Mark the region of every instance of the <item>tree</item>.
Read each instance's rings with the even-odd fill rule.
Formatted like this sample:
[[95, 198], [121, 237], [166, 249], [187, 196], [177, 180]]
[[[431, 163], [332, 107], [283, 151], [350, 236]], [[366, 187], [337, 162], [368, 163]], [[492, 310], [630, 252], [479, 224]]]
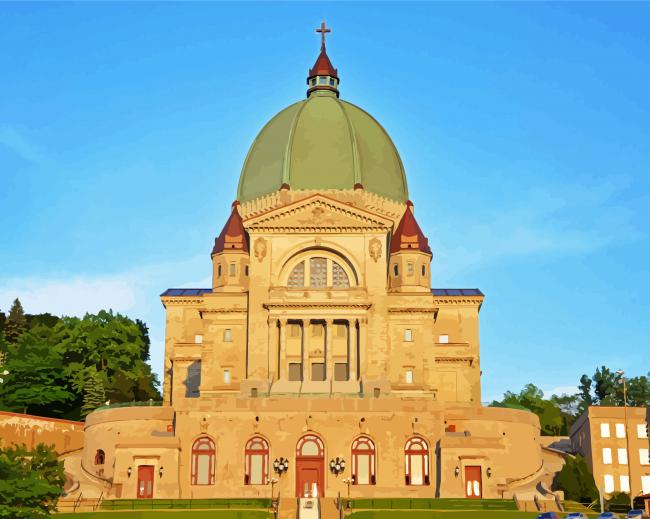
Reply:
[[627, 382], [627, 389], [628, 405], [638, 407], [645, 407], [650, 406], [650, 372], [645, 376], [641, 376], [630, 378]]
[[588, 407], [594, 404], [594, 399], [592, 395], [592, 382], [591, 378], [587, 374], [583, 374], [580, 379], [580, 385], [578, 386], [579, 394], [578, 392], [579, 401], [578, 408], [578, 412], [580, 415], [586, 411]]
[[25, 316], [23, 308], [18, 298], [16, 298], [12, 305], [5, 324], [5, 335], [7, 342], [11, 344], [15, 343], [22, 334], [28, 329], [26, 316]]
[[65, 480], [63, 462], [58, 461], [56, 453], [50, 447], [40, 444], [32, 452], [28, 451], [23, 447], [12, 446], [4, 449], [0, 448], [0, 518], [23, 519], [49, 515], [55, 508], [57, 499], [61, 495]]
[[622, 405], [622, 388], [619, 390], [618, 375], [605, 366], [600, 367], [602, 368], [597, 368], [593, 377], [594, 387], [594, 391], [598, 399], [599, 405], [610, 406]]
[[104, 384], [100, 375], [96, 372], [91, 372], [84, 385], [83, 405], [81, 411], [81, 416], [87, 416], [88, 414], [104, 404], [106, 400], [106, 397], [104, 389]]
[[596, 500], [599, 494], [593, 477], [585, 460], [582, 456], [578, 455], [575, 458], [567, 456], [565, 464], [561, 470], [556, 476], [553, 484], [554, 489], [564, 491], [565, 499], [571, 500], [583, 503], [590, 503]]
[[37, 327], [20, 336], [15, 344], [9, 344], [6, 362], [3, 366], [3, 371], [7, 370], [9, 374], [3, 377], [3, 382], [0, 386], [0, 402], [6, 407], [13, 410], [49, 416], [62, 414], [66, 408], [66, 403], [74, 399], [74, 395], [67, 388], [63, 374], [63, 366], [61, 357], [51, 345], [51, 330], [45, 327]]

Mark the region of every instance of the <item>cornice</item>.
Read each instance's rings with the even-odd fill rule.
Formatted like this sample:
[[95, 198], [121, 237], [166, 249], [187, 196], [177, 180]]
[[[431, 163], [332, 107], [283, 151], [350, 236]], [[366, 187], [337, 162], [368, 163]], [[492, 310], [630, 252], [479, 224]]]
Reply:
[[325, 303], [327, 302], [319, 303], [301, 303], [298, 302], [294, 303], [266, 303], [261, 306], [268, 310], [288, 308], [294, 309], [307, 308], [342, 309], [362, 309], [367, 310], [372, 307], [372, 303]]
[[199, 312], [204, 313], [247, 313], [249, 309], [245, 308], [198, 308]]
[[435, 313], [435, 308], [423, 308], [409, 307], [405, 308], [393, 307], [388, 309], [388, 313], [400, 314], [403, 313]]
[[186, 306], [200, 304], [204, 303], [204, 299], [192, 297], [193, 298], [188, 298], [181, 296], [175, 296], [171, 297], [162, 297], [161, 300], [165, 306], [169, 305], [174, 306]]
[[479, 306], [481, 305], [484, 299], [482, 296], [469, 297], [447, 296], [439, 297], [441, 296], [433, 296], [433, 300], [434, 304], [469, 304]]

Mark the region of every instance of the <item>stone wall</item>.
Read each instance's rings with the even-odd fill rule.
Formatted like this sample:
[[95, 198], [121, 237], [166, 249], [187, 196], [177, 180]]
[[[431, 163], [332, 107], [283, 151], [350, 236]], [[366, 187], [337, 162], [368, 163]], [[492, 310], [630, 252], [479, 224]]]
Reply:
[[24, 444], [29, 450], [41, 443], [53, 446], [59, 455], [82, 448], [84, 440], [84, 423], [80, 422], [7, 412], [0, 412], [0, 446], [17, 445]]

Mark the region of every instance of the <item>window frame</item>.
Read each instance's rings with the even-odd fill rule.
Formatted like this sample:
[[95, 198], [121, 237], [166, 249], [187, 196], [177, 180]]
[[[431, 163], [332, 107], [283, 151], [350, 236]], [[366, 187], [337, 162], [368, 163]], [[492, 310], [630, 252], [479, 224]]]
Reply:
[[626, 436], [626, 428], [624, 423], [616, 423], [615, 426], [615, 432], [616, 438], [625, 438]]
[[[351, 458], [352, 462], [351, 481], [352, 485], [358, 485], [362, 486], [369, 485], [376, 485], [376, 447], [374, 441], [368, 435], [363, 435], [354, 439], [351, 446]], [[369, 469], [369, 474], [368, 483], [359, 483], [359, 457], [369, 457], [368, 463]], [[370, 446], [370, 449], [360, 449], [358, 445], [365, 444]]]
[[[610, 438], [611, 436], [611, 430], [609, 422], [605, 422], [600, 424], [600, 437], [603, 438]], [[605, 435], [604, 431], [606, 431]]]
[[[254, 486], [268, 484], [269, 478], [269, 458], [270, 446], [268, 441], [262, 436], [257, 435], [250, 438], [245, 445], [244, 454], [245, 457], [244, 462], [245, 469], [244, 484]], [[251, 483], [252, 466], [253, 456], [262, 456], [262, 482], [258, 483]], [[262, 444], [264, 448], [260, 449], [253, 449], [252, 446], [257, 443]]]
[[612, 465], [613, 463], [612, 450], [610, 447], [605, 447], [603, 448], [602, 449], [602, 454], [603, 464], [606, 465]]
[[[337, 254], [324, 250], [316, 249], [297, 255], [290, 261], [285, 264], [284, 271], [280, 279], [281, 284], [289, 289], [298, 290], [344, 290], [358, 286], [358, 281], [355, 269], [352, 266], [347, 259]], [[325, 283], [321, 286], [316, 286], [312, 285], [312, 260], [323, 259], [326, 261], [325, 268]], [[340, 271], [337, 277], [341, 278], [341, 272], [347, 279], [347, 287], [345, 283], [335, 285], [334, 281], [334, 277], [335, 263]], [[293, 277], [294, 272], [302, 266], [302, 272]], [[302, 285], [300, 285], [300, 278], [302, 278]]]
[[[202, 435], [193, 441], [191, 452], [191, 462], [190, 466], [191, 470], [191, 484], [194, 486], [209, 486], [215, 484], [216, 449], [215, 443], [212, 438], [206, 435]], [[208, 483], [199, 483], [199, 475], [198, 471], [199, 467], [199, 457], [208, 456]], [[209, 449], [200, 449], [199, 446], [208, 444]]]
[[[429, 466], [430, 449], [427, 441], [420, 436], [413, 436], [407, 440], [404, 448], [405, 464], [405, 481], [407, 486], [426, 486], [430, 485]], [[412, 474], [413, 458], [422, 458], [420, 462], [422, 465], [422, 483], [412, 483]], [[424, 447], [423, 449], [413, 449], [412, 445], [420, 445]]]

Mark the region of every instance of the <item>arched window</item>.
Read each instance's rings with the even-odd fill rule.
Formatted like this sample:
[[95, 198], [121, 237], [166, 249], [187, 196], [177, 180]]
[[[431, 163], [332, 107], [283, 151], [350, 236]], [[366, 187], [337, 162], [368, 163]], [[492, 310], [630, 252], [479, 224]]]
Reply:
[[268, 442], [261, 437], [257, 436], [250, 439], [247, 443], [245, 449], [245, 485], [262, 485], [268, 483], [269, 467], [269, 449]]
[[413, 437], [406, 442], [405, 451], [405, 477], [407, 485], [429, 485], [429, 448], [427, 442], [423, 439], [419, 437]]
[[207, 437], [200, 437], [194, 443], [192, 447], [191, 474], [191, 481], [193, 485], [212, 485], [215, 481], [215, 446], [213, 441]]
[[322, 440], [317, 435], [309, 434], [300, 438], [297, 445], [296, 454], [298, 456], [324, 457], [324, 448]]
[[296, 264], [290, 272], [287, 282], [288, 288], [301, 288], [307, 286], [310, 288], [325, 288], [329, 287], [337, 289], [345, 289], [351, 286], [349, 273], [343, 265], [330, 257], [323, 257], [317, 256], [305, 259]]
[[96, 452], [94, 460], [94, 464], [97, 465], [104, 465], [105, 461], [105, 453], [102, 449], [98, 449]]
[[375, 446], [373, 441], [369, 437], [363, 436], [356, 439], [352, 445], [352, 483], [356, 485], [373, 485], [376, 483], [375, 470]]

